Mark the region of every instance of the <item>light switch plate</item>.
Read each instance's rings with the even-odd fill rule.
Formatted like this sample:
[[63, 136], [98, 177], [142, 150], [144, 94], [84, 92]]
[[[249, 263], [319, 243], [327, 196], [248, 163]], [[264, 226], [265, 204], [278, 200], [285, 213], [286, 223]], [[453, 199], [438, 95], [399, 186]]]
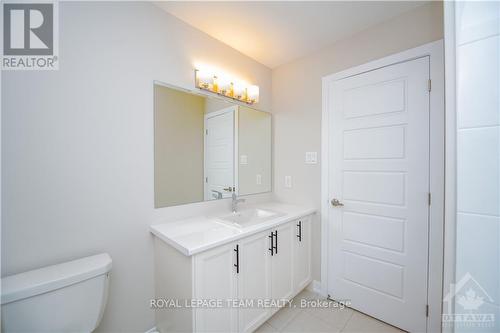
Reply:
[[248, 163], [248, 159], [247, 155], [241, 155], [240, 158], [240, 164], [243, 165], [247, 165]]
[[306, 152], [305, 155], [305, 163], [308, 164], [317, 164], [317, 152]]
[[285, 187], [288, 188], [292, 188], [292, 177], [290, 176], [285, 176]]
[[257, 185], [261, 185], [262, 183], [262, 175], [258, 174], [256, 176], [256, 183]]

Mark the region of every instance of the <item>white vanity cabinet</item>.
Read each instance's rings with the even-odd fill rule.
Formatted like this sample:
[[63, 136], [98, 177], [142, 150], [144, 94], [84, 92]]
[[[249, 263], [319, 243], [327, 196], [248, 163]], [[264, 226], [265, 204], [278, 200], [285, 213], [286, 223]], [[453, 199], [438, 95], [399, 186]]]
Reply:
[[[273, 299], [291, 299], [311, 282], [311, 252], [310, 217], [304, 216], [243, 237], [226, 244], [217, 246], [191, 255], [186, 255], [175, 249], [160, 238], [155, 237], [155, 275], [156, 299], [181, 300], [181, 308], [156, 308], [156, 325], [159, 332], [252, 332], [275, 313], [279, 308], [257, 306], [258, 300], [269, 301]], [[207, 307], [185, 306], [185, 300], [220, 301], [218, 308]], [[231, 300], [238, 304], [253, 302], [254, 307], [231, 306]]]
[[[238, 286], [238, 299], [246, 300], [271, 299], [271, 279], [272, 279], [270, 247], [270, 233], [266, 231], [261, 233], [239, 240], [237, 244], [239, 248], [238, 251], [239, 258], [238, 263], [239, 267], [239, 271], [236, 278]], [[256, 329], [259, 325], [269, 317], [270, 309], [262, 307], [246, 308], [247, 307], [238, 309], [239, 324], [238, 327], [238, 332], [251, 332]]]
[[[221, 246], [194, 256], [192, 279], [194, 279], [193, 299], [204, 300], [224, 300], [237, 299], [238, 292], [237, 275], [235, 268], [235, 245], [231, 243], [227, 245]], [[238, 330], [238, 316], [237, 309], [232, 307], [227, 307], [225, 303], [223, 308], [200, 307], [195, 309], [194, 313], [195, 327], [197, 332], [234, 332]], [[186, 280], [185, 283], [189, 284], [191, 280]]]
[[311, 217], [309, 216], [298, 219], [295, 224], [295, 232], [293, 242], [293, 290], [297, 292], [305, 288], [311, 281]]
[[274, 253], [272, 256], [272, 299], [289, 299], [293, 297], [293, 251], [294, 221], [281, 225], [273, 229], [274, 237]]

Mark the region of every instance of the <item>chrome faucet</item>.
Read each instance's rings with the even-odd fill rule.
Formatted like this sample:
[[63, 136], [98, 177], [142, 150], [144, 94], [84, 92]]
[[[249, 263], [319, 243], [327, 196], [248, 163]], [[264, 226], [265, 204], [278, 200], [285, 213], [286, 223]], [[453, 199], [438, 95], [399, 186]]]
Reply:
[[216, 196], [214, 197], [218, 200], [223, 198], [223, 196], [222, 192], [216, 190], [212, 190], [212, 194]]
[[237, 204], [241, 202], [245, 202], [245, 199], [238, 199], [234, 191], [232, 193], [232, 199], [231, 208], [233, 213], [237, 213]]

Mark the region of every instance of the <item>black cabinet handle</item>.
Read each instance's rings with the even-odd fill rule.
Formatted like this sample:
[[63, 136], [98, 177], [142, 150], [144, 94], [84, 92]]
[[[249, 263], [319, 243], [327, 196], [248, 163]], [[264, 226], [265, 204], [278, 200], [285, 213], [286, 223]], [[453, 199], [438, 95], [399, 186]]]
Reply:
[[274, 233], [275, 241], [275, 253], [278, 254], [278, 233], [277, 229]]
[[271, 256], [275, 255], [274, 254], [273, 236], [273, 232], [271, 232], [271, 233], [268, 237], [270, 238], [271, 242], [271, 247], [269, 249], [271, 252]]
[[236, 253], [236, 264], [232, 264], [236, 267], [236, 271], [238, 275], [239, 273], [239, 245], [237, 244], [235, 249], [234, 250]]
[[301, 221], [299, 221], [297, 225], [298, 229], [298, 233], [297, 237], [300, 242], [301, 242], [302, 236], [302, 230], [301, 232], [302, 228], [301, 229], [302, 225]]

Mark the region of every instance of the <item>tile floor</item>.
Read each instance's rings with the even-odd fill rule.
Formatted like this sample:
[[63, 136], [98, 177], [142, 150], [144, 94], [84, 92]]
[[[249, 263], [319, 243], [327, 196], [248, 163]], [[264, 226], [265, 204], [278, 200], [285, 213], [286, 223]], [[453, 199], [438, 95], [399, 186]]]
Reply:
[[327, 308], [302, 308], [300, 305], [301, 300], [320, 300], [324, 298], [309, 291], [305, 290], [295, 297], [292, 306], [283, 308], [272, 317], [257, 330], [256, 333], [287, 332], [300, 332], [309, 333], [326, 332], [335, 333], [339, 332], [354, 333], [401, 333], [404, 332], [398, 329], [352, 309], [335, 307], [336, 303], [330, 302], [331, 306]]

